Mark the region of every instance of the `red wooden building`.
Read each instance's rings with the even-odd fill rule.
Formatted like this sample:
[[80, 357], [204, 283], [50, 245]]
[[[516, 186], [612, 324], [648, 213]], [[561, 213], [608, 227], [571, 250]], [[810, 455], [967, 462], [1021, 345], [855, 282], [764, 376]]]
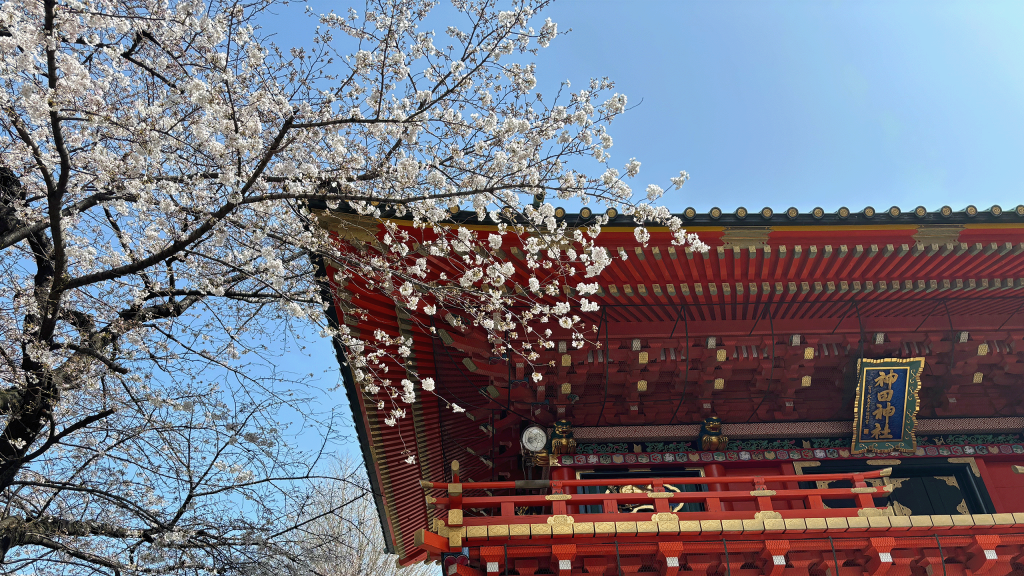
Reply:
[[[432, 397], [423, 397], [396, 428], [382, 425], [383, 415], [346, 381], [388, 545], [403, 563], [451, 558], [446, 574], [718, 574], [724, 576], [906, 574], [942, 576], [1024, 573], [1024, 475], [1017, 474], [1024, 462], [1024, 205], [1013, 210], [865, 211], [757, 213], [683, 212], [687, 226], [712, 247], [705, 255], [672, 247], [667, 233], [654, 230], [648, 247], [637, 247], [628, 218], [613, 217], [598, 242], [628, 259], [617, 259], [600, 277], [599, 310], [587, 321], [598, 325], [600, 345], [577, 350], [563, 342], [541, 360], [556, 365], [538, 386], [519, 361], [490, 357], [482, 332], [437, 319], [437, 338], [417, 328], [401, 307], [352, 283], [338, 290], [341, 298], [374, 313], [362, 323], [338, 314], [358, 330], [400, 332], [413, 337], [415, 369], [436, 379], [438, 392], [468, 408], [455, 414]], [[910, 452], [871, 449], [858, 453], [851, 451], [862, 388], [858, 360], [923, 358]], [[725, 437], [701, 437], [701, 424], [716, 414]], [[507, 257], [517, 264], [522, 253], [512, 246]], [[403, 462], [408, 450], [418, 456], [415, 466]], [[582, 215], [563, 215], [575, 225]]]

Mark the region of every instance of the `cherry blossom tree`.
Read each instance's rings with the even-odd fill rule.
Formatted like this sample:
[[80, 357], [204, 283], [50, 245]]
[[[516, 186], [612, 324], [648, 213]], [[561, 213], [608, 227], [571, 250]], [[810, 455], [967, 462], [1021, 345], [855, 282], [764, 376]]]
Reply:
[[[454, 1], [455, 25], [436, 32], [426, 23], [434, 3], [426, 0], [373, 0], [357, 11], [314, 15], [308, 46], [284, 49], [259, 24], [297, 6], [262, 0], [7, 0], [0, 5], [0, 479], [0, 557], [14, 572], [124, 574], [250, 572], [276, 564], [319, 573], [295, 551], [296, 514], [327, 476], [320, 459], [338, 435], [339, 417], [310, 379], [277, 368], [310, 326], [339, 343], [359, 388], [389, 410], [391, 423], [434, 384], [409, 368], [394, 374], [410, 351], [402, 336], [357, 333], [326, 315], [335, 287], [355, 282], [424, 315], [451, 314], [486, 331], [496, 353], [534, 359], [559, 331], [581, 347], [590, 334], [581, 314], [597, 309], [586, 297], [612, 256], [593, 242], [608, 218], [601, 215], [575, 228], [556, 217], [553, 200], [612, 205], [635, 220], [637, 241], [646, 243], [648, 222], [670, 227], [678, 244], [704, 248], [668, 211], [653, 204], [664, 191], [652, 183], [638, 200], [628, 184], [640, 171], [636, 160], [612, 166], [608, 126], [628, 105], [609, 80], [593, 80], [578, 89], [565, 82], [552, 95], [537, 92], [533, 57], [559, 35], [556, 24], [542, 18], [543, 0]], [[532, 276], [519, 291], [510, 289], [514, 268], [500, 248], [522, 245]], [[498, 229], [484, 236], [448, 220], [461, 206]], [[297, 428], [320, 437], [316, 449], [289, 440]], [[665, 182], [680, 188], [686, 175]], [[444, 258], [444, 271], [429, 263]]]
[[[332, 467], [334, 477], [351, 479], [348, 483], [329, 480], [316, 482], [316, 497], [294, 512], [299, 528], [295, 531], [293, 547], [295, 557], [303, 558], [304, 564], [313, 566], [313, 572], [327, 576], [427, 576], [436, 576], [440, 571], [437, 565], [432, 563], [414, 564], [400, 569], [393, 556], [386, 553], [378, 514], [365, 478], [353, 472], [360, 466], [343, 459]], [[281, 566], [275, 566], [271, 574], [282, 574]], [[302, 567], [297, 572], [310, 573]]]

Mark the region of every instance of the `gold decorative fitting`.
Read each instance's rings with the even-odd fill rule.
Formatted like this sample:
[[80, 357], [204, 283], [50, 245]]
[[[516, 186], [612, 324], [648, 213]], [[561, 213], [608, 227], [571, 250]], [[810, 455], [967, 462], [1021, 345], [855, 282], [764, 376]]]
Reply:
[[763, 218], [768, 219], [770, 219], [773, 215], [773, 211], [770, 207], [766, 207], [761, 210], [760, 214], [761, 214]]
[[888, 211], [890, 216], [894, 218], [900, 216], [901, 212], [900, 208], [896, 206], [892, 206]]
[[846, 219], [850, 214], [850, 210], [846, 207], [842, 207], [838, 210], [837, 215], [842, 219]]
[[451, 470], [454, 472], [458, 472], [460, 468], [460, 465], [458, 460], [453, 460], [451, 464]]
[[877, 489], [874, 487], [853, 487], [855, 488], [850, 488], [850, 492], [856, 494], [872, 494], [877, 492]]
[[641, 380], [637, 382], [637, 388], [638, 392], [646, 392], [648, 388], [648, 382], [645, 380]]
[[555, 210], [554, 215], [558, 218], [562, 218], [566, 215], [566, 211], [565, 209], [561, 207], [557, 207]]
[[813, 360], [815, 353], [815, 349], [812, 347], [805, 347], [803, 352], [803, 356], [804, 360]]
[[1018, 474], [1024, 474], [1024, 466], [1018, 465], [1013, 465], [1011, 468], [1012, 472]]
[[427, 480], [422, 479], [419, 481], [421, 488], [426, 489], [431, 489], [433, 488], [433, 484], [432, 482]]
[[714, 219], [716, 219], [720, 218], [722, 214], [722, 210], [721, 209], [717, 207], [713, 207], [709, 213], [709, 216]]
[[799, 211], [794, 207], [789, 207], [791, 208], [787, 209], [786, 214], [790, 219], [794, 219], [795, 218], [799, 215]]
[[869, 218], [873, 217], [875, 213], [875, 209], [869, 206], [864, 209], [863, 213], [865, 217]]
[[984, 356], [989, 354], [989, 348], [988, 344], [983, 342], [984, 343], [979, 344], [977, 354], [980, 356]]
[[887, 466], [900, 465], [902, 460], [897, 459], [872, 459], [865, 462], [870, 466]]
[[545, 499], [549, 501], [558, 501], [571, 500], [572, 495], [568, 494], [551, 494], [545, 496]]
[[561, 357], [561, 366], [566, 367], [572, 366], [572, 362], [571, 355], [567, 354], [563, 354]]
[[592, 216], [593, 212], [589, 207], [584, 207], [580, 212], [580, 216], [584, 219], [588, 219]]
[[754, 518], [756, 520], [769, 520], [776, 519], [781, 520], [782, 518], [781, 513], [776, 511], [763, 511], [755, 513]]
[[572, 387], [571, 383], [567, 382], [561, 384], [561, 393], [565, 395], [567, 395], [571, 393]]
[[606, 215], [610, 218], [614, 218], [618, 215], [618, 211], [617, 209], [613, 207], [609, 207], [606, 211]]
[[574, 519], [572, 516], [564, 515], [554, 515], [547, 518], [547, 523], [553, 525], [566, 525], [574, 523]]
[[426, 496], [425, 496], [427, 508], [434, 508], [436, 504], [436, 498], [428, 495]]
[[764, 497], [777, 495], [775, 490], [755, 490], [750, 492], [750, 496], [760, 497]]
[[[886, 478], [886, 477], [890, 477], [892, 472], [892, 468], [888, 467], [883, 469], [879, 472], [881, 477]], [[897, 465], [900, 461], [896, 461]]]
[[990, 208], [990, 213], [994, 216], [1000, 216], [1002, 212], [1002, 211], [1001, 207], [999, 205], [995, 205]]
[[724, 349], [720, 349], [716, 350], [716, 359], [718, 362], [722, 362], [726, 361], [727, 357], [727, 351], [723, 348]]
[[649, 353], [645, 351], [639, 353], [638, 358], [638, 362], [641, 364], [647, 364], [649, 361]]
[[801, 379], [801, 387], [810, 387], [812, 384], [812, 376], [810, 375], [804, 375]]
[[687, 219], [691, 219], [695, 217], [696, 215], [696, 211], [693, 207], [689, 207], [684, 210], [683, 214]]
[[816, 219], [821, 219], [824, 215], [824, 211], [821, 207], [817, 207], [812, 210], [812, 216]]
[[822, 465], [820, 461], [810, 461], [798, 462], [793, 462], [794, 471], [795, 469], [796, 474], [800, 475], [804, 474], [803, 468], [817, 467]]
[[425, 535], [427, 531], [423, 529], [418, 529], [414, 534], [414, 545], [418, 547], [423, 545], [425, 541]]
[[636, 534], [637, 529], [636, 522], [615, 522], [615, 529], [617, 534]]
[[595, 526], [593, 522], [582, 522], [572, 524], [572, 530], [574, 535], [593, 535], [595, 531]]
[[647, 496], [653, 499], [669, 499], [673, 497], [674, 493], [672, 492], [646, 492]]
[[457, 526], [462, 524], [463, 520], [463, 511], [461, 510], [454, 509], [448, 511], [448, 522], [447, 520], [449, 526]]
[[735, 215], [736, 217], [742, 219], [746, 217], [748, 213], [747, 209], [743, 207], [740, 207], [736, 210]]
[[972, 217], [976, 215], [977, 213], [977, 209], [974, 205], [970, 205], [965, 209], [965, 214], [966, 212], [967, 216]]
[[943, 206], [940, 210], [940, 214], [945, 217], [948, 217], [952, 215], [953, 211], [951, 207], [949, 206]]
[[451, 496], [461, 496], [463, 492], [463, 487], [461, 483], [448, 483], [448, 494]]
[[1024, 204], [1020, 205], [1017, 205], [1015, 209], [1015, 213], [1019, 216], [1024, 216]]
[[716, 378], [714, 381], [714, 389], [717, 390], [724, 390], [724, 382], [725, 382], [723, 378]]
[[952, 458], [948, 458], [947, 461], [954, 464], [968, 464], [970, 467], [975, 477], [981, 477], [980, 470], [974, 457], [954, 457]]
[[891, 516], [893, 512], [891, 508], [882, 509], [874, 508], [866, 508], [858, 510], [858, 517], [867, 518], [878, 517]]
[[678, 517], [672, 513], [656, 513], [652, 515], [651, 520], [654, 522], [666, 522], [677, 521]]
[[983, 382], [983, 378], [984, 376], [982, 372], [978, 371], [973, 374], [972, 381], [975, 384], [980, 384]]
[[923, 206], [919, 206], [915, 208], [915, 215], [919, 217], [923, 217], [926, 216], [927, 212], [926, 208]]

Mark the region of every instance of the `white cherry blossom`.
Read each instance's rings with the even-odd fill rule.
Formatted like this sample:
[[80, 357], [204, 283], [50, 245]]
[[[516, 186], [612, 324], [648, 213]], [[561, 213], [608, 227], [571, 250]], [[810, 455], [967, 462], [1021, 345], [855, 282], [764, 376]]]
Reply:
[[[545, 377], [538, 353], [565, 340], [580, 349], [595, 334], [580, 315], [597, 311], [598, 277], [615, 256], [596, 243], [607, 215], [572, 226], [555, 209], [564, 200], [608, 205], [633, 218], [639, 243], [650, 240], [646, 225], [666, 226], [677, 244], [707, 249], [669, 210], [652, 204], [663, 189], [653, 184], [641, 200], [622, 179], [637, 177], [640, 163], [632, 158], [622, 172], [611, 166], [612, 123], [628, 102], [608, 79], [570, 82], [538, 94], [535, 58], [559, 35], [557, 24], [540, 14], [544, 0], [456, 2], [457, 25], [434, 28], [429, 0], [372, 0], [359, 8], [314, 16], [306, 46], [283, 48], [260, 25], [299, 5], [229, 0], [7, 0], [0, 5], [0, 487], [5, 505], [0, 520], [0, 562], [27, 563], [26, 572], [102, 571], [123, 574], [310, 571], [292, 541], [297, 518], [284, 510], [313, 498], [322, 452], [307, 453], [290, 442], [296, 429], [318, 433], [325, 445], [335, 440], [339, 413], [309, 376], [280, 370], [281, 354], [302, 353], [306, 331], [334, 340], [350, 383], [391, 427], [408, 421], [412, 404], [437, 394], [454, 413], [466, 410], [443, 396], [444, 386], [416, 373], [414, 340], [398, 326], [377, 324], [367, 298], [391, 303], [424, 333], [484, 331], [494, 357], [523, 357], [535, 382]], [[418, 466], [411, 444], [401, 457]], [[677, 189], [689, 176], [669, 179]]]

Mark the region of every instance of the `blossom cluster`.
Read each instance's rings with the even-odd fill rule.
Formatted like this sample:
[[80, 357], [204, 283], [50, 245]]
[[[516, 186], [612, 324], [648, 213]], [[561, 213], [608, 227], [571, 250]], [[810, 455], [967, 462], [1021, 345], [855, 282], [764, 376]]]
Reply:
[[[374, 305], [396, 304], [421, 332], [439, 336], [438, 324], [482, 330], [493, 356], [525, 358], [535, 382], [544, 378], [539, 351], [553, 348], [560, 333], [580, 348], [594, 336], [586, 318], [598, 311], [599, 275], [616, 257], [595, 241], [609, 219], [602, 214], [573, 227], [557, 215], [555, 205], [569, 200], [611, 206], [634, 219], [638, 242], [649, 241], [648, 225], [668, 226], [677, 245], [706, 248], [657, 202], [664, 189], [651, 183], [638, 200], [630, 183], [639, 177], [640, 161], [612, 162], [610, 123], [627, 109], [627, 98], [606, 78], [539, 92], [535, 57], [561, 35], [557, 24], [539, 14], [544, 0], [459, 0], [462, 21], [439, 32], [426, 26], [431, 0], [371, 0], [362, 10], [316, 15], [309, 46], [283, 49], [260, 26], [290, 5], [230, 0], [8, 0], [0, 4], [0, 421], [1, 491], [10, 496], [13, 516], [56, 519], [98, 539], [51, 533], [55, 564], [72, 557], [120, 573], [208, 573], [227, 561], [256, 557], [298, 561], [282, 543], [280, 501], [298, 502], [318, 460], [288, 443], [289, 431], [312, 429], [331, 439], [338, 417], [308, 376], [280, 371], [280, 355], [303, 349], [305, 327], [337, 342], [357, 384], [388, 425], [403, 427], [414, 404], [430, 393], [444, 398], [442, 383], [416, 372], [414, 337], [399, 326], [373, 325]], [[668, 181], [678, 189], [688, 177], [684, 172]]]

